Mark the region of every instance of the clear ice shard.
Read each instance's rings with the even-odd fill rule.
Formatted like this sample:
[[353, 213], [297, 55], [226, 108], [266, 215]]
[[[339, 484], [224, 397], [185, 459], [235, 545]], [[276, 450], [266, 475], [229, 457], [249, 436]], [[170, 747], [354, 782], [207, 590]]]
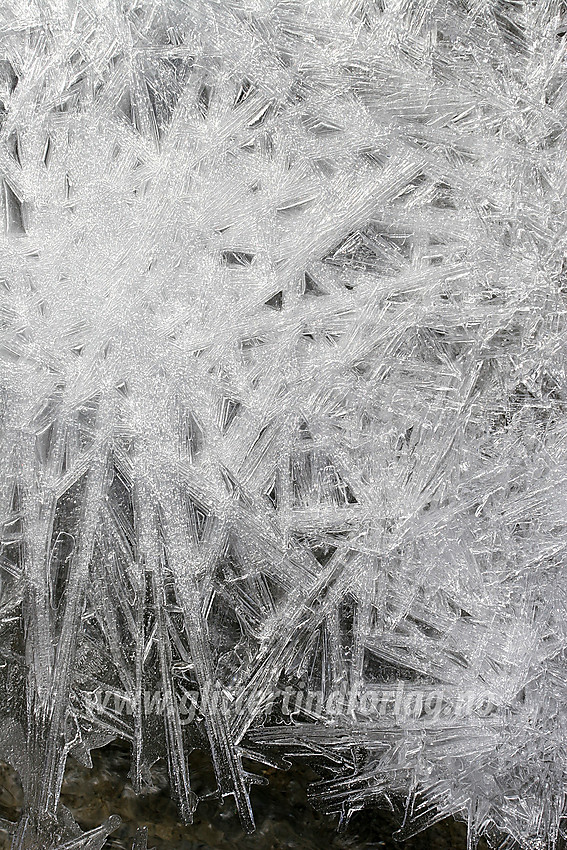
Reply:
[[[250, 786], [263, 782], [262, 767], [307, 758], [321, 777], [311, 788], [313, 803], [345, 821], [362, 807], [404, 801], [403, 837], [451, 814], [467, 823], [470, 849], [484, 835], [494, 847], [553, 850], [561, 838], [566, 813], [567, 543], [566, 199], [567, 7], [559, 0], [132, 0], [3, 0], [0, 16], [0, 754], [19, 773], [25, 798], [19, 821], [0, 820], [15, 850], [93, 850], [103, 848], [118, 818], [83, 833], [59, 798], [69, 754], [89, 766], [91, 751], [119, 738], [131, 747], [131, 783], [138, 793], [151, 786], [154, 763], [163, 758], [181, 815], [189, 824], [200, 801], [191, 781], [190, 755], [197, 748], [210, 756], [219, 798], [230, 798], [246, 831], [255, 829]], [[146, 850], [147, 833], [139, 828], [132, 850]]]

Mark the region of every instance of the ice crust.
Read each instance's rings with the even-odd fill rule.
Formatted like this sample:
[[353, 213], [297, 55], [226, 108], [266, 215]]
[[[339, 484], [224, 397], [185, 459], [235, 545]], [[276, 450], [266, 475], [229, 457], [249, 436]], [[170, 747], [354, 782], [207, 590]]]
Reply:
[[[58, 799], [69, 753], [88, 764], [90, 751], [120, 737], [132, 746], [132, 783], [139, 793], [151, 785], [151, 765], [165, 757], [180, 813], [189, 823], [199, 801], [191, 785], [190, 754], [195, 747], [210, 753], [219, 796], [232, 797], [244, 829], [255, 828], [250, 793], [258, 766], [305, 758], [321, 774], [312, 801], [345, 820], [362, 807], [405, 801], [404, 836], [452, 814], [467, 821], [470, 849], [482, 834], [501, 849], [550, 850], [558, 843], [566, 808], [567, 536], [566, 298], [567, 86], [565, 3], [548, 0], [3, 0], [0, 9], [0, 168], [3, 227], [0, 240], [0, 755], [20, 773], [25, 803], [19, 823], [0, 823], [13, 834], [12, 850], [92, 850], [103, 847], [118, 819], [83, 834]], [[141, 828], [133, 848], [148, 846]]]

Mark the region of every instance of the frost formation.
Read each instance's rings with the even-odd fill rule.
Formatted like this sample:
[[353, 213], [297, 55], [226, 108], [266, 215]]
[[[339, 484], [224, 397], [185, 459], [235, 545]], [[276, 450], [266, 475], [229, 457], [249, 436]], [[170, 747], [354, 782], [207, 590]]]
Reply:
[[[117, 820], [83, 835], [58, 800], [68, 754], [89, 764], [89, 751], [119, 737], [131, 744], [133, 785], [143, 791], [156, 758], [165, 757], [181, 814], [189, 822], [199, 801], [191, 786], [189, 755], [195, 747], [210, 752], [220, 796], [232, 796], [244, 827], [252, 830], [254, 766], [306, 755], [321, 773], [312, 798], [344, 819], [364, 806], [406, 799], [405, 835], [451, 814], [467, 821], [471, 849], [482, 834], [505, 850], [555, 847], [566, 808], [567, 540], [565, 319], [567, 290], [565, 5], [557, 0], [4, 0], [0, 9], [0, 170], [4, 227], [0, 239], [0, 657], [0, 755], [19, 771], [25, 794], [21, 821], [10, 825], [14, 850], [101, 849]], [[197, 708], [187, 722], [188, 693]]]

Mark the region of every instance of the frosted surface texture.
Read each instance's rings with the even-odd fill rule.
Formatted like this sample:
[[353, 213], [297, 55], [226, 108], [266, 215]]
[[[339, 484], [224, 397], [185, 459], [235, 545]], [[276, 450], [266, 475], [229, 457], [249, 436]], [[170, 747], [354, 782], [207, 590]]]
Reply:
[[[565, 810], [567, 626], [566, 523], [567, 86], [564, 3], [554, 0], [5, 0], [0, 3], [0, 434], [0, 752], [21, 774], [25, 803], [20, 822], [8, 825], [15, 850], [92, 850], [103, 847], [117, 820], [84, 834], [58, 800], [68, 754], [88, 764], [91, 750], [119, 737], [131, 744], [133, 785], [143, 792], [156, 759], [165, 757], [181, 815], [189, 822], [199, 801], [191, 785], [190, 751], [209, 752], [219, 795], [231, 798], [245, 829], [254, 829], [250, 792], [257, 766], [301, 757], [320, 771], [312, 799], [326, 811], [343, 815], [396, 798], [408, 801], [403, 835], [451, 814], [467, 820], [471, 849], [483, 832], [502, 848], [553, 848]], [[147, 846], [141, 829], [135, 849]]]

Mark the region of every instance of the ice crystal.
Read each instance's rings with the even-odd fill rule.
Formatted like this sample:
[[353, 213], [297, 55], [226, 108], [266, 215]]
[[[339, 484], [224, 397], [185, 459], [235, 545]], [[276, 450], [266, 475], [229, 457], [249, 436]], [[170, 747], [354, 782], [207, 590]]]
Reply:
[[[132, 781], [138, 792], [151, 783], [151, 764], [164, 757], [181, 814], [189, 823], [199, 800], [191, 785], [189, 753], [197, 747], [210, 753], [220, 797], [232, 796], [244, 828], [254, 829], [250, 792], [255, 765], [306, 756], [320, 773], [313, 800], [344, 819], [363, 806], [406, 800], [403, 835], [452, 814], [467, 821], [471, 849], [482, 833], [506, 849], [555, 847], [566, 808], [567, 540], [565, 319], [567, 290], [565, 5], [554, 0], [4, 0], [0, 9], [0, 170], [4, 227], [0, 247], [1, 528], [0, 571], [0, 752], [21, 774], [25, 807], [13, 831], [13, 848], [101, 849], [117, 820], [83, 834], [58, 799], [69, 753], [89, 765], [91, 750], [119, 737], [132, 745]], [[147, 846], [141, 829], [133, 847]]]

